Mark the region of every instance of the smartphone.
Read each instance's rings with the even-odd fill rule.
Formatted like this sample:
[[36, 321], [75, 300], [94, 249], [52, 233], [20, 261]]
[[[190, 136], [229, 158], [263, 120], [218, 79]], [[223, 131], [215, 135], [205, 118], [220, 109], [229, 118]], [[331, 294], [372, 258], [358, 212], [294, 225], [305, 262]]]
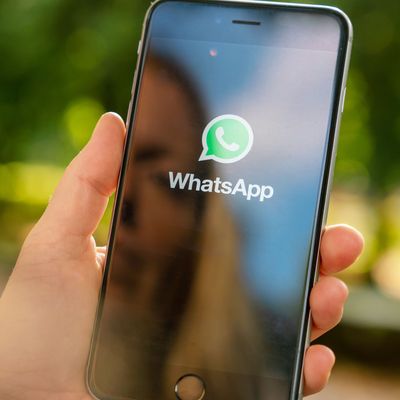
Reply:
[[275, 400], [298, 399], [302, 397], [302, 369], [304, 353], [309, 343], [309, 294], [318, 274], [319, 243], [326, 216], [352, 40], [352, 28], [348, 17], [338, 9], [318, 6], [247, 1], [161, 0], [152, 5], [145, 19], [127, 124], [128, 133], [114, 209], [105, 269], [89, 359], [87, 381], [90, 392], [96, 399], [179, 400]]

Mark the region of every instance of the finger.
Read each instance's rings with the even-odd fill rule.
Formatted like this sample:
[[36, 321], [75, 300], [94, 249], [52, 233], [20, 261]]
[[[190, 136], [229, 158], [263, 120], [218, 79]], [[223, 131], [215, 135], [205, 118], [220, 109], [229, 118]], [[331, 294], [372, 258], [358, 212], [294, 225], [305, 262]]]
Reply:
[[347, 225], [337, 225], [333, 226], [327, 227], [322, 237], [321, 246], [321, 265], [320, 269], [321, 273], [326, 275], [336, 273], [346, 268], [356, 261], [356, 260], [360, 255], [364, 246], [364, 239], [360, 232], [353, 228]]
[[97, 246], [96, 251], [97, 253], [104, 254], [104, 256], [107, 252], [107, 246]]
[[307, 396], [321, 391], [326, 385], [329, 379], [333, 367], [335, 363], [335, 354], [328, 348], [321, 345], [313, 345], [307, 350], [304, 363], [304, 395]]
[[106, 257], [105, 254], [100, 253], [96, 253], [96, 260], [98, 268], [103, 272], [104, 272], [105, 260]]
[[66, 237], [70, 235], [83, 236], [87, 237], [94, 232], [105, 210], [110, 195], [115, 189], [119, 173], [124, 143], [125, 127], [124, 123], [120, 117], [113, 113], [107, 113], [101, 117], [90, 140], [83, 150], [79, 153], [67, 168], [39, 224], [45, 224], [46, 228], [55, 234], [61, 233]]
[[334, 277], [326, 276], [321, 276], [319, 280], [312, 290], [310, 298], [310, 303], [312, 319], [312, 325], [311, 340], [314, 340], [328, 331], [338, 324], [342, 318], [344, 305], [348, 296], [348, 288], [341, 280]]
[[107, 247], [105, 246], [99, 246], [97, 247], [96, 248], [96, 258], [98, 267], [100, 268], [102, 272], [104, 272], [106, 256], [107, 251]]

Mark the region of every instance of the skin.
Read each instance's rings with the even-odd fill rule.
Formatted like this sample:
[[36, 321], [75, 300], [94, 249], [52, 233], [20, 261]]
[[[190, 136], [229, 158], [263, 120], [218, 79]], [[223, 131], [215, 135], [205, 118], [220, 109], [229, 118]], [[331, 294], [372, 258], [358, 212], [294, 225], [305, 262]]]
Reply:
[[[121, 118], [109, 112], [101, 118], [90, 141], [67, 168], [45, 212], [25, 241], [13, 272], [0, 301], [0, 399], [16, 400], [27, 399], [88, 400], [90, 397], [85, 386], [85, 372], [105, 253], [105, 247], [97, 247], [92, 235], [104, 213], [109, 197], [116, 187], [122, 156], [125, 133], [125, 126]], [[363, 246], [363, 239], [360, 233], [347, 225], [326, 227], [321, 244], [321, 276], [314, 288], [310, 300], [313, 324], [312, 335], [313, 340], [334, 327], [341, 319], [348, 291], [344, 283], [331, 275], [351, 265], [361, 253]], [[312, 345], [307, 351], [304, 368], [305, 394], [309, 395], [324, 389], [335, 361], [335, 356], [331, 350], [323, 346]]]

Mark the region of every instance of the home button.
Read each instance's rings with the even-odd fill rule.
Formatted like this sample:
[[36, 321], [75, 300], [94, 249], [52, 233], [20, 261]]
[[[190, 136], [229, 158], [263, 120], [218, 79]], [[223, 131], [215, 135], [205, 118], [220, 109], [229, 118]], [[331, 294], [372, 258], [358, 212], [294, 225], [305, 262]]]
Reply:
[[205, 395], [205, 385], [202, 379], [196, 375], [192, 374], [188, 374], [181, 377], [177, 382], [175, 386], [175, 393], [178, 400], [202, 400]]

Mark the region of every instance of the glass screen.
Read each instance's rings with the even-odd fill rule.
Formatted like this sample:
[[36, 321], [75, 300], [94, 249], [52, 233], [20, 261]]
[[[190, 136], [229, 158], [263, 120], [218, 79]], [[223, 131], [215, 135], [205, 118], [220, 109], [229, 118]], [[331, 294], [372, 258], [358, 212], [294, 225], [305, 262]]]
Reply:
[[103, 302], [94, 357], [93, 378], [99, 396], [145, 400], [175, 399], [174, 385], [185, 374], [194, 374], [202, 379], [206, 388], [205, 400], [288, 399], [292, 384], [304, 309], [308, 273], [329, 143], [342, 33], [340, 21], [335, 15], [306, 10], [206, 4], [175, 1], [161, 3], [152, 14], [146, 39], [131, 127], [129, 151], [115, 220], [112, 251], [108, 256], [108, 281], [103, 293]]

